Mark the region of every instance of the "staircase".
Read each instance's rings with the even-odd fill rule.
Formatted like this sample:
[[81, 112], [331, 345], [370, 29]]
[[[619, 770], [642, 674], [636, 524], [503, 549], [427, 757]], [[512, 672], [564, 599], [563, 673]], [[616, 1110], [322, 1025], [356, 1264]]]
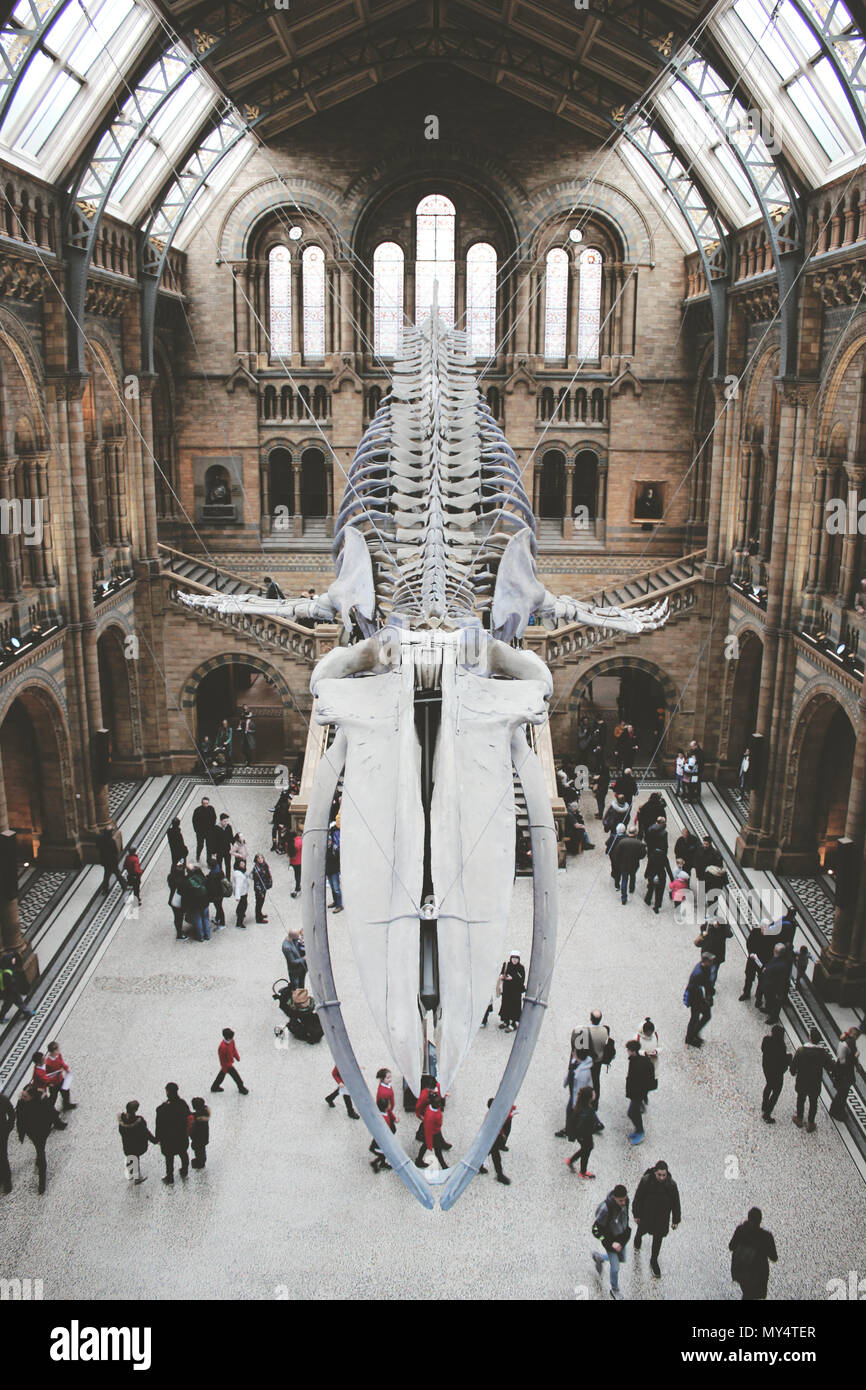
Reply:
[[206, 590], [229, 594], [264, 594], [263, 587], [231, 571], [219, 568], [210, 563], [203, 562], [201, 558], [190, 556], [163, 544], [158, 544], [158, 552], [161, 572], [170, 573], [191, 581], [193, 585]]
[[304, 543], [317, 542], [328, 544], [332, 538], [328, 535], [327, 526], [327, 521], [325, 517], [309, 517], [304, 519], [303, 526], [303, 539]]

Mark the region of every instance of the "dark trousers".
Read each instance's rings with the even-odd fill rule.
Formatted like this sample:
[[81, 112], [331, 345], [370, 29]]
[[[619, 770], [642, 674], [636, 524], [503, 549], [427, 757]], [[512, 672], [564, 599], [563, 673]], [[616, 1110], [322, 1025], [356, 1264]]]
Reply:
[[644, 1128], [643, 1115], [643, 1101], [639, 1098], [632, 1098], [629, 1104], [627, 1112], [629, 1118], [632, 1123], [634, 1131], [638, 1133], [642, 1133]]
[[0, 1001], [0, 1023], [4, 1020], [10, 1007], [14, 1004], [20, 1013], [27, 1012], [26, 1006], [18, 990], [12, 984], [8, 983]]
[[215, 925], [225, 925], [225, 921], [222, 897], [218, 900], [209, 900], [214, 915], [213, 920]]
[[711, 1006], [702, 1002], [691, 1005], [689, 1023], [687, 1028], [686, 1041], [690, 1042], [697, 1039], [702, 1029], [711, 1018]]
[[130, 872], [127, 874], [128, 880], [128, 884], [134, 893], [136, 898], [140, 903], [140, 895], [141, 875]]
[[11, 1173], [8, 1156], [8, 1144], [9, 1134], [0, 1135], [0, 1186], [7, 1194], [11, 1189]]
[[164, 1154], [165, 1162], [165, 1176], [173, 1181], [174, 1175], [174, 1160], [176, 1156], [180, 1159], [180, 1166], [179, 1171], [181, 1176], [185, 1176], [188, 1171], [189, 1164], [188, 1151], [185, 1150], [176, 1155], [172, 1152]]
[[197, 1143], [193, 1142], [192, 1146], [193, 1156], [192, 1166], [198, 1168], [203, 1168], [206, 1163], [206, 1151], [207, 1145], [204, 1143]]
[[593, 1089], [595, 1093], [595, 1098], [592, 1103], [592, 1108], [597, 1111], [600, 1099], [600, 1080], [602, 1064], [601, 1059], [599, 1058], [593, 1060], [591, 1064], [591, 1076]]
[[[652, 1242], [651, 1251], [651, 1258], [654, 1262], [658, 1261], [662, 1243], [664, 1238], [662, 1234], [654, 1233], [651, 1237]], [[638, 1249], [644, 1236], [649, 1234], [638, 1221], [635, 1242], [635, 1249]]]
[[854, 1080], [849, 1080], [837, 1085], [835, 1095], [830, 1107], [830, 1115], [834, 1118], [840, 1119], [845, 1117], [848, 1094]]
[[[343, 1097], [347, 1112], [350, 1117], [355, 1113], [351, 1097], [347, 1092]], [[331, 1105], [339, 1094], [339, 1087], [338, 1087], [326, 1097], [326, 1101]]]
[[[449, 1166], [445, 1160], [442, 1136], [440, 1132], [433, 1137], [433, 1150], [442, 1168], [446, 1168]], [[427, 1151], [426, 1142], [422, 1141], [421, 1146], [415, 1164], [419, 1166]], [[497, 1171], [501, 1171], [500, 1167]]]
[[219, 864], [221, 865], [224, 877], [231, 881], [231, 852], [229, 848], [217, 853], [216, 856]]
[[174, 923], [177, 937], [182, 939], [184, 935], [183, 927], [184, 925], [184, 911], [182, 907], [177, 908], [173, 908]]
[[579, 1171], [586, 1174], [589, 1157], [594, 1147], [594, 1140], [590, 1137], [583, 1142], [569, 1161], [572, 1166], [576, 1160], [579, 1160]]
[[767, 1115], [771, 1115], [783, 1089], [784, 1075], [780, 1074], [767, 1078], [762, 1097], [762, 1112]]
[[254, 887], [255, 909], [255, 917], [257, 922], [263, 921], [263, 909], [265, 900], [266, 892]]
[[618, 885], [620, 889], [622, 903], [627, 903], [628, 892], [634, 894], [636, 883], [636, 872], [623, 871], [619, 876], [618, 881]]
[[225, 1076], [230, 1076], [240, 1091], [244, 1089], [244, 1084], [235, 1067], [233, 1066], [224, 1071], [220, 1071], [212, 1084], [212, 1090], [217, 1089], [221, 1089]]
[[196, 841], [195, 860], [201, 860], [202, 850], [205, 846], [207, 842], [207, 837], [205, 833], [196, 832]]
[[820, 1092], [820, 1083], [817, 1088], [809, 1092], [797, 1090], [796, 1095], [796, 1114], [799, 1119], [803, 1119], [806, 1102], [808, 1099], [808, 1123], [815, 1123]]
[[648, 883], [645, 898], [645, 902], [649, 904], [652, 899], [652, 904], [656, 912], [660, 910], [664, 896], [665, 886], [664, 880], [662, 879]]
[[301, 888], [301, 864], [294, 864], [291, 865], [294, 876], [294, 891], [299, 892]]
[[36, 1153], [36, 1161], [38, 1176], [38, 1189], [40, 1194], [45, 1192], [47, 1176], [46, 1151], [45, 1148], [46, 1142], [46, 1138], [33, 1138], [31, 1135], [31, 1142], [33, 1143]]
[[501, 1148], [496, 1144], [491, 1151], [489, 1156], [492, 1162], [497, 1177], [502, 1177], [503, 1173], [501, 1155]]
[[122, 889], [126, 890], [127, 885], [120, 872], [118, 865], [104, 865], [103, 881], [101, 886], [103, 895], [107, 896], [110, 889], [112, 874], [116, 877]]
[[493, 1003], [489, 1003], [485, 1012], [482, 1021], [482, 1026], [486, 1026], [490, 1015], [493, 1010]]
[[246, 894], [237, 900], [236, 915], [236, 926], [243, 926], [248, 904], [248, 895]]

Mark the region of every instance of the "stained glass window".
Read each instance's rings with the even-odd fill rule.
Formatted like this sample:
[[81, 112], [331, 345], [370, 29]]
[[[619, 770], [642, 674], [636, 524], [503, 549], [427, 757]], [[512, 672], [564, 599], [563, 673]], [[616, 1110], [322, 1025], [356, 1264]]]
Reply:
[[577, 355], [580, 360], [597, 359], [600, 355], [600, 318], [603, 258], [599, 249], [587, 248], [579, 255], [579, 294]]
[[325, 273], [324, 252], [318, 247], [312, 246], [304, 251], [302, 259], [303, 287], [303, 333], [304, 355], [308, 358], [323, 358], [325, 353]]
[[449, 327], [453, 326], [455, 278], [454, 258], [455, 248], [455, 207], [446, 196], [433, 194], [424, 198], [418, 205], [416, 211], [416, 296], [415, 319], [419, 325], [429, 316], [432, 304], [434, 282], [438, 282], [438, 300], [439, 312]]
[[569, 260], [568, 255], [563, 248], [553, 248], [548, 253], [546, 261], [544, 355], [546, 359], [564, 359], [567, 355], [567, 319]]
[[374, 352], [381, 357], [394, 357], [401, 351], [402, 339], [404, 292], [404, 255], [400, 246], [393, 242], [383, 242], [376, 248], [373, 259], [374, 281]]
[[289, 249], [282, 245], [276, 245], [269, 253], [269, 310], [270, 357], [287, 356], [292, 352], [291, 329], [291, 255]]
[[476, 358], [490, 359], [495, 353], [497, 255], [493, 246], [487, 243], [477, 243], [467, 252], [467, 306], [466, 321], [471, 353]]

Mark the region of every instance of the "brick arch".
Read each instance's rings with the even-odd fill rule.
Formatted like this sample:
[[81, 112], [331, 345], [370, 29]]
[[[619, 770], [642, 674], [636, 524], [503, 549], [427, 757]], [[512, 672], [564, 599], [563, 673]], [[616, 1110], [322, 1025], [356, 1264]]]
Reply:
[[274, 684], [279, 691], [285, 706], [291, 705], [292, 697], [289, 685], [276, 667], [254, 654], [227, 652], [210, 658], [196, 667], [186, 680], [181, 690], [180, 703], [183, 710], [195, 709], [198, 689], [203, 679], [212, 671], [227, 665], [248, 666], [267, 676]]
[[578, 219], [586, 210], [615, 226], [623, 245], [626, 262], [651, 263], [655, 261], [654, 239], [648, 221], [636, 202], [620, 189], [601, 180], [593, 180], [590, 185], [572, 180], [555, 183], [534, 191], [532, 195], [532, 210], [536, 223], [571, 212]]
[[369, 205], [388, 195], [409, 177], [417, 178], [419, 174], [434, 177], [468, 178], [509, 214], [516, 245], [518, 224], [526, 220], [530, 205], [526, 191], [506, 167], [488, 158], [481, 158], [472, 147], [455, 145], [449, 142], [447, 149], [436, 152], [435, 168], [419, 166], [417, 144], [409, 144], [391, 151], [387, 157], [360, 175], [346, 191], [346, 203], [355, 206], [352, 245], [360, 223], [366, 219]]
[[809, 842], [811, 831], [811, 815], [813, 811], [825, 736], [835, 715], [841, 711], [848, 721], [852, 735], [852, 748], [856, 738], [857, 716], [839, 696], [839, 692], [819, 676], [815, 682], [810, 682], [793, 712], [792, 723], [793, 729], [789, 743], [781, 822], [782, 868], [790, 872], [814, 868], [815, 846]]
[[[0, 732], [15, 705], [20, 705], [27, 716], [33, 730], [41, 780], [41, 793], [43, 820], [39, 862], [66, 866], [77, 860], [77, 822], [73, 781], [71, 743], [65, 714], [55, 692], [47, 679], [34, 674], [8, 690], [0, 715]], [[4, 777], [15, 777], [14, 769], [4, 766]]]
[[627, 655], [608, 655], [579, 669], [574, 679], [561, 697], [562, 705], [570, 700], [576, 686], [608, 674], [613, 674], [623, 669], [631, 669], [640, 671], [656, 680], [663, 690], [668, 711], [672, 712], [678, 702], [680, 695], [675, 683], [659, 665], [644, 658]]
[[815, 430], [815, 453], [820, 456], [826, 453], [831, 432], [836, 423], [836, 401], [846, 373], [853, 360], [866, 344], [866, 314], [859, 314], [849, 326], [840, 343], [836, 347], [824, 372], [820, 393], [815, 410], [816, 421]]
[[218, 263], [245, 260], [248, 253], [247, 249], [250, 236], [265, 215], [281, 207], [289, 207], [301, 217], [305, 209], [316, 215], [330, 228], [335, 241], [347, 237], [348, 227], [345, 207], [339, 190], [330, 188], [324, 184], [300, 177], [293, 177], [290, 186], [279, 177], [269, 177], [255, 184], [237, 197], [224, 217], [217, 236], [218, 252]]
[[771, 343], [755, 362], [750, 376], [741, 416], [744, 428], [751, 424], [750, 417], [753, 410], [768, 367], [775, 360], [778, 369], [779, 353], [779, 348], [777, 344]]
[[745, 682], [754, 675], [749, 665], [758, 658], [756, 647], [760, 650], [760, 660], [763, 660], [764, 643], [763, 632], [746, 620], [731, 626], [728, 635], [736, 637], [740, 645], [740, 653], [737, 660], [726, 660], [722, 699], [721, 732], [718, 762], [737, 768], [744, 752], [744, 732], [740, 725], [738, 704], [747, 694]]
[[[142, 752], [137, 660], [127, 656], [125, 644], [130, 633], [115, 615], [99, 631], [97, 641], [104, 722], [109, 729], [111, 741], [111, 769], [114, 776], [133, 775], [140, 770], [138, 762]], [[107, 679], [108, 689], [104, 688], [103, 676]]]

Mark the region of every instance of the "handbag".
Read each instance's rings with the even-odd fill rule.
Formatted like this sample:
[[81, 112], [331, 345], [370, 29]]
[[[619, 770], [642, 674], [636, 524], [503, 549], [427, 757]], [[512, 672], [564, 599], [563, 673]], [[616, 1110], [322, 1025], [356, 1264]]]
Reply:
[[171, 908], [179, 909], [182, 905], [182, 894], [177, 890], [175, 890], [172, 895], [170, 902]]
[[222, 896], [224, 899], [232, 896], [233, 892], [232, 886], [230, 882], [227, 878], [223, 877], [220, 881], [220, 885]]

